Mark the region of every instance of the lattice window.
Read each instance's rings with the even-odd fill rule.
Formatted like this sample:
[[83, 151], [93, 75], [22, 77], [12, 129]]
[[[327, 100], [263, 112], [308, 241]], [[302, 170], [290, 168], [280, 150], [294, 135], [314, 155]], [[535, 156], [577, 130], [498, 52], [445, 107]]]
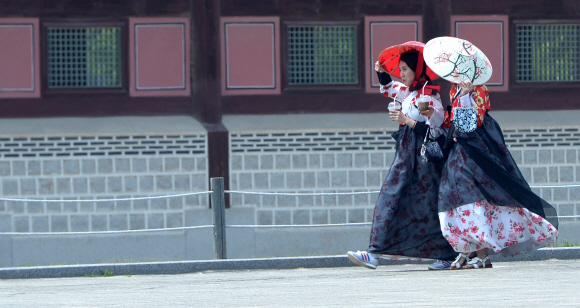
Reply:
[[300, 26], [288, 26], [288, 81], [290, 85], [321, 84], [358, 84], [357, 61], [357, 26]]
[[518, 82], [560, 82], [579, 81], [580, 77], [580, 62], [579, 43], [580, 25], [576, 24], [549, 24], [545, 25], [533, 24], [521, 24], [516, 26], [517, 40], [517, 64], [516, 77]]
[[114, 88], [122, 86], [121, 31], [120, 27], [81, 27], [77, 28], [65, 27], [49, 27], [47, 32], [48, 60], [48, 84], [49, 88]]

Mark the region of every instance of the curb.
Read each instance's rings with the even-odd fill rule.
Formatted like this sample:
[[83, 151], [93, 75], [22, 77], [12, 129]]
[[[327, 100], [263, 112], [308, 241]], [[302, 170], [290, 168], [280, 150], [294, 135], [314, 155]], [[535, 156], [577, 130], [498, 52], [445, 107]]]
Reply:
[[[337, 256], [301, 257], [293, 257], [258, 259], [207, 260], [197, 261], [155, 262], [140, 263], [72, 265], [5, 268], [0, 268], [0, 279], [60, 278], [65, 277], [104, 276], [107, 271], [113, 275], [132, 275], [183, 274], [207, 271], [226, 270], [286, 269], [308, 268], [345, 267], [357, 266], [344, 255]], [[492, 261], [500, 262], [546, 260], [551, 259], [580, 259], [580, 247], [564, 247], [562, 248], [545, 248], [526, 253], [513, 257], [503, 257], [496, 255], [491, 256]], [[380, 258], [379, 265], [416, 264], [430, 264], [434, 260], [413, 260], [407, 259], [391, 260]]]

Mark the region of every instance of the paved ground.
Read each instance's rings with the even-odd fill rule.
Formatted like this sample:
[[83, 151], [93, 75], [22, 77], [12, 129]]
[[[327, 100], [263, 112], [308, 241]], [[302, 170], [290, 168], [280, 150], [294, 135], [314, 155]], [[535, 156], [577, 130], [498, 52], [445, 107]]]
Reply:
[[580, 284], [580, 260], [546, 260], [542, 261], [494, 262], [494, 269], [449, 271], [428, 271], [424, 264], [385, 265], [373, 271], [360, 267], [347, 267], [277, 270], [208, 271], [192, 274], [30, 279], [0, 280], [0, 307], [276, 307], [342, 307], [405, 306], [476, 307], [481, 305], [507, 307], [538, 306], [576, 306], [580, 304], [580, 294], [577, 289]]

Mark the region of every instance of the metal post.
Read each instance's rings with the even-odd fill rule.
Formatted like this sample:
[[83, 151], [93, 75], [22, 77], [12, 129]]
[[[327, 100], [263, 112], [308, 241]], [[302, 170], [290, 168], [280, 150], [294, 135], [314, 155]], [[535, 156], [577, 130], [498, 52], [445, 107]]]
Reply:
[[211, 187], [212, 193], [211, 200], [211, 204], [213, 212], [214, 238], [214, 259], [227, 259], [226, 248], [225, 211], [224, 194], [224, 177], [219, 177], [217, 178], [211, 178]]

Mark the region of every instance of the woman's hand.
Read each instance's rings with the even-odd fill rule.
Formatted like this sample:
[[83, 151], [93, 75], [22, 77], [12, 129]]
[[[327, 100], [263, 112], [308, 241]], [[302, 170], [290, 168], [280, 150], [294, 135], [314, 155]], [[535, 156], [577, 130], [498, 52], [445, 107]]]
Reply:
[[389, 110], [389, 115], [392, 121], [397, 121], [401, 123], [407, 124], [408, 120], [410, 120], [410, 119], [406, 117], [404, 113], [399, 110]]
[[425, 116], [429, 118], [433, 115], [434, 111], [434, 107], [430, 106], [429, 105], [429, 109], [424, 111], [420, 111], [421, 115]]
[[463, 96], [472, 92], [475, 88], [475, 86], [469, 81], [460, 81], [458, 85], [460, 86], [461, 90], [459, 97], [463, 97]]
[[376, 61], [375, 66], [375, 70], [380, 73], [385, 72], [387, 72], [380, 66], [379, 61]]

